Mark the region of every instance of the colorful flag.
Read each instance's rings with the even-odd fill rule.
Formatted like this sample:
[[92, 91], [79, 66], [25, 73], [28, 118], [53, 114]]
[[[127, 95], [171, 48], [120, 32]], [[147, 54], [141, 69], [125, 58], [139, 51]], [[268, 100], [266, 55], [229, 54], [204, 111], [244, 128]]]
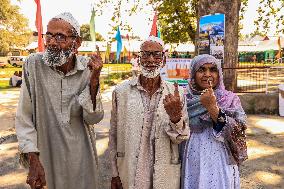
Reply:
[[119, 27], [118, 26], [117, 32], [115, 38], [117, 41], [117, 46], [116, 59], [118, 62], [120, 55], [120, 54], [122, 50], [122, 39], [120, 33]]
[[123, 57], [126, 57], [127, 55], [127, 50], [125, 46], [124, 45], [123, 53]]
[[36, 6], [37, 4], [36, 15], [36, 19], [35, 23], [38, 33], [38, 50], [39, 52], [43, 52], [44, 50], [44, 44], [42, 36], [43, 32], [42, 22], [41, 7], [40, 0], [35, 0]]
[[156, 11], [153, 19], [153, 21], [152, 26], [150, 34], [150, 36], [156, 36], [157, 38], [158, 34], [157, 21], [157, 13]]
[[93, 8], [90, 21], [90, 32], [91, 40], [95, 42], [96, 42], [96, 38], [95, 27], [95, 12], [94, 8]]

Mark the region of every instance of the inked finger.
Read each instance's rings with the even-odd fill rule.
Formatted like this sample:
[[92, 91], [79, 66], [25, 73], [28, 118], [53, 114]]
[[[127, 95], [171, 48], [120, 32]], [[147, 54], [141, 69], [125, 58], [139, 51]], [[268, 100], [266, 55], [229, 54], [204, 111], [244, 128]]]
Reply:
[[209, 88], [212, 88], [212, 82], [209, 78], [208, 80]]
[[178, 83], [176, 81], [174, 84], [175, 89], [174, 94], [175, 96], [179, 96]]
[[101, 55], [99, 49], [98, 45], [96, 45], [96, 47], [97, 55], [100, 56]]

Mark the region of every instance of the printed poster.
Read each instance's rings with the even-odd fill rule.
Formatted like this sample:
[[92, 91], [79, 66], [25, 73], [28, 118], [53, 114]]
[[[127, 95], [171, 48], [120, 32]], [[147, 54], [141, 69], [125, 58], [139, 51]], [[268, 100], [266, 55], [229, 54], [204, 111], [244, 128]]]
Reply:
[[184, 86], [188, 84], [188, 80], [190, 76], [190, 64], [192, 59], [184, 58], [167, 58], [166, 60], [166, 64], [161, 71], [161, 75], [162, 79], [172, 82], [177, 82], [179, 85]]
[[223, 62], [224, 58], [224, 48], [225, 28], [225, 14], [221, 14], [217, 13], [219, 14], [201, 16], [203, 17], [200, 18], [200, 23], [198, 47], [198, 54], [211, 54], [222, 62]]

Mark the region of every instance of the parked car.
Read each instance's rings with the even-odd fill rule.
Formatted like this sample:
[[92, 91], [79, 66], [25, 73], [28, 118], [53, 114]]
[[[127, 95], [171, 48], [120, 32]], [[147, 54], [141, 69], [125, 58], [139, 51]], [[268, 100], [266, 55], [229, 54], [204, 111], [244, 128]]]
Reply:
[[24, 56], [12, 56], [8, 58], [8, 63], [15, 67], [22, 67], [23, 63], [24, 64], [26, 57]]

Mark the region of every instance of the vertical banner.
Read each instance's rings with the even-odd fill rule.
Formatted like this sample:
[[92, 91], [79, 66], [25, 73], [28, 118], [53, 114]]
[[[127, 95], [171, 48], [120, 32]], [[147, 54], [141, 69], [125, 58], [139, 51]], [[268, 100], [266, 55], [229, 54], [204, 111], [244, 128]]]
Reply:
[[225, 29], [225, 14], [221, 14], [217, 13], [219, 14], [201, 16], [199, 26], [199, 33], [198, 50], [198, 54], [208, 54], [212, 55], [218, 59], [223, 63], [224, 59], [224, 49]]
[[191, 59], [181, 58], [167, 58], [166, 61], [166, 65], [162, 68], [161, 73], [161, 78], [170, 82], [177, 82], [179, 85], [184, 86], [188, 84], [188, 80], [190, 76], [190, 67]]
[[95, 17], [96, 11], [94, 9], [93, 7], [91, 15], [90, 24], [89, 23], [90, 27], [90, 32], [91, 40], [96, 43], [96, 39], [95, 24]]
[[44, 50], [44, 44], [42, 36], [43, 32], [42, 23], [41, 6], [40, 0], [35, 0], [36, 6], [37, 4], [36, 13], [36, 19], [35, 23], [38, 33], [38, 52], [43, 52]]

